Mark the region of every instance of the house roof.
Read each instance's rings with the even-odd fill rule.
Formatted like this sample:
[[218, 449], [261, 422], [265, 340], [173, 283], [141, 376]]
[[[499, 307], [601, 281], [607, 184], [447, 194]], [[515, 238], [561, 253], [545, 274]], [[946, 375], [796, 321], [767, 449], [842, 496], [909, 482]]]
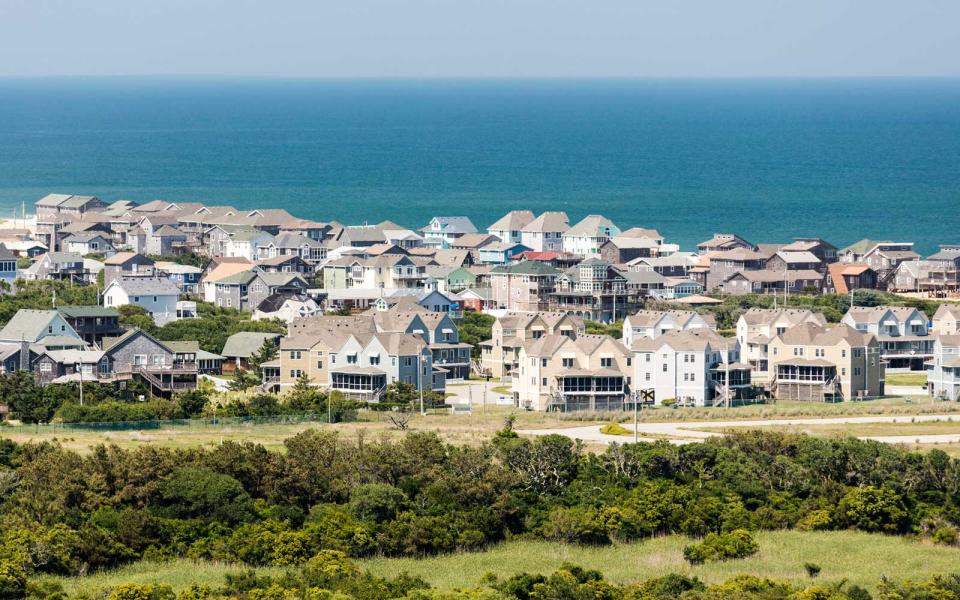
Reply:
[[514, 210], [509, 212], [488, 227], [488, 231], [515, 231], [521, 229], [533, 221], [535, 217], [532, 211], [528, 210]]
[[452, 245], [458, 248], [481, 248], [500, 241], [499, 238], [491, 234], [485, 233], [467, 233], [458, 238]]
[[511, 265], [501, 265], [491, 270], [491, 274], [498, 274], [503, 273], [510, 274], [533, 275], [556, 275], [560, 273], [559, 270], [540, 261], [534, 261], [528, 260]]
[[476, 233], [477, 229], [469, 218], [465, 216], [438, 216], [431, 219], [429, 224], [420, 229], [425, 233], [435, 231], [431, 227], [434, 221], [440, 222], [441, 226], [440, 232], [445, 233], [463, 234], [472, 233]]
[[551, 232], [566, 232], [570, 228], [568, 215], [564, 212], [549, 211], [543, 213], [536, 218], [521, 229], [522, 232], [534, 233]]
[[54, 194], [56, 193], [46, 195], [35, 203], [36, 206], [51, 207], [57, 207], [67, 200], [72, 197], [72, 195], [66, 194]]
[[870, 269], [869, 265], [853, 263], [830, 263], [828, 267], [829, 274], [834, 287], [837, 293], [842, 295], [849, 292], [849, 288], [845, 279], [848, 276], [859, 276]]
[[122, 265], [134, 258], [139, 258], [141, 262], [148, 264], [154, 264], [154, 261], [148, 257], [132, 252], [118, 252], [104, 260], [104, 265]]
[[70, 305], [68, 306], [61, 306], [56, 309], [65, 317], [72, 318], [114, 317], [119, 317], [119, 311], [113, 307], [107, 307], [96, 305]]
[[879, 244], [885, 243], [889, 243], [889, 241], [883, 241], [866, 239], [862, 239], [840, 250], [841, 253], [864, 254]]
[[258, 272], [251, 269], [248, 269], [217, 280], [216, 283], [222, 285], [246, 285], [255, 279], [258, 274]]
[[133, 328], [128, 330], [121, 335], [116, 337], [103, 337], [102, 348], [105, 352], [110, 352], [129, 340], [135, 337], [142, 336], [151, 340], [167, 350], [171, 350], [165, 343], [158, 340], [153, 336], [139, 328]]
[[821, 263], [820, 259], [810, 252], [808, 251], [785, 251], [781, 249], [776, 255], [788, 264], [807, 263]]
[[644, 238], [663, 241], [663, 236], [655, 229], [637, 227], [633, 227], [620, 233], [618, 237], [631, 238]]
[[861, 346], [868, 345], [875, 340], [874, 335], [867, 333], [862, 333], [851, 327], [842, 323], [830, 328], [813, 323], [804, 322], [793, 326], [778, 336], [786, 345], [806, 346], [810, 345], [825, 346], [834, 346], [842, 340], [853, 346]]
[[178, 341], [166, 341], [162, 343], [175, 353], [195, 353], [199, 352], [199, 341], [193, 340], [182, 340]]
[[569, 228], [564, 234], [566, 236], [588, 236], [607, 235], [607, 231], [614, 232], [618, 229], [614, 223], [602, 215], [588, 215], [576, 224]]
[[64, 243], [88, 243], [94, 240], [99, 239], [103, 241], [107, 241], [106, 237], [100, 233], [81, 233], [72, 235], [64, 240]]
[[112, 281], [107, 287], [107, 289], [116, 285], [122, 289], [129, 295], [134, 295], [138, 296], [145, 295], [161, 295], [168, 296], [170, 295], [179, 296], [180, 292], [180, 288], [176, 283], [164, 278], [142, 277], [122, 277]]
[[46, 333], [46, 329], [50, 323], [58, 314], [56, 310], [19, 309], [0, 331], [0, 340], [16, 342], [21, 341], [35, 342]]
[[154, 236], [159, 237], [186, 237], [186, 234], [179, 229], [171, 225], [163, 225], [158, 229], [154, 232]]
[[44, 255], [50, 262], [59, 264], [76, 263], [83, 263], [83, 257], [81, 254], [73, 252], [49, 252]]
[[204, 282], [218, 282], [235, 274], [250, 270], [255, 265], [242, 257], [235, 257], [240, 260], [232, 261], [222, 261], [207, 274], [203, 279]]
[[247, 332], [245, 331], [236, 333], [228, 337], [221, 353], [225, 358], [248, 358], [257, 351], [258, 351], [266, 340], [276, 341], [280, 339], [281, 335], [277, 333], [257, 332]]
[[736, 348], [738, 343], [735, 338], [725, 338], [711, 328], [696, 328], [692, 329], [669, 331], [653, 339], [644, 337], [634, 339], [630, 349], [635, 351], [648, 352], [654, 352], [666, 345], [674, 350], [685, 351], [705, 351], [709, 348], [713, 351], [728, 348]]

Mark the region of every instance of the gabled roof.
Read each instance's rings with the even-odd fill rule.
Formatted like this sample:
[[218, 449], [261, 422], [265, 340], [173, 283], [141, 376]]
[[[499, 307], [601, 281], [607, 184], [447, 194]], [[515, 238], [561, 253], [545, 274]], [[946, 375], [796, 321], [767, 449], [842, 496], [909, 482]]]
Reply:
[[933, 319], [940, 319], [949, 315], [956, 319], [960, 319], [960, 304], [949, 304], [945, 303], [940, 305], [934, 315]]
[[781, 249], [776, 255], [788, 264], [807, 263], [821, 263], [820, 259], [810, 252], [808, 251], [785, 251]]
[[61, 264], [72, 263], [83, 263], [83, 257], [81, 254], [73, 252], [49, 252], [43, 255], [46, 259], [53, 263]]
[[51, 207], [57, 207], [67, 200], [72, 197], [72, 195], [66, 194], [48, 194], [35, 203], [36, 206]]
[[241, 260], [223, 260], [203, 278], [203, 282], [218, 282], [225, 278], [229, 277], [235, 274], [249, 270], [255, 265], [242, 257], [234, 257]]
[[160, 295], [167, 296], [171, 295], [179, 297], [180, 291], [179, 285], [165, 278], [141, 277], [122, 277], [112, 281], [107, 286], [104, 293], [112, 287], [116, 286], [121, 288], [129, 295], [141, 296]]
[[[871, 270], [870, 265], [855, 263], [830, 263], [828, 267], [829, 274], [834, 288], [838, 294], [845, 294], [849, 292], [849, 288], [844, 277], [851, 276], [858, 277], [867, 271]], [[901, 263], [902, 266], [909, 263]]]
[[437, 231], [432, 228], [433, 222], [439, 222], [441, 226], [440, 232], [450, 234], [448, 233], [459, 234], [476, 233], [477, 229], [469, 218], [465, 216], [438, 216], [431, 219], [427, 226], [425, 226], [420, 230], [426, 233], [433, 231]]
[[224, 357], [231, 358], [248, 358], [260, 348], [266, 340], [277, 341], [282, 335], [277, 333], [255, 332], [238, 332], [228, 337], [221, 353]]
[[569, 222], [569, 218], [565, 212], [548, 211], [542, 214], [522, 228], [521, 231], [531, 233], [554, 232], [565, 232], [570, 229]]
[[558, 275], [561, 271], [540, 261], [528, 261], [530, 260], [510, 265], [501, 265], [491, 270], [491, 274], [499, 274], [504, 273], [509, 274], [532, 275]]
[[99, 239], [103, 241], [109, 241], [105, 235], [101, 233], [81, 233], [79, 234], [75, 234], [65, 239], [63, 243], [88, 243], [94, 240]]
[[167, 345], [145, 331], [138, 328], [133, 328], [116, 337], [104, 337], [102, 344], [103, 350], [108, 353], [113, 353], [124, 344], [136, 337], [145, 337], [163, 348], [173, 352]]
[[655, 338], [635, 338], [630, 348], [635, 351], [646, 352], [655, 352], [666, 345], [677, 351], [703, 352], [707, 350], [716, 351], [723, 349], [735, 349], [738, 343], [735, 338], [725, 338], [712, 329], [704, 328], [669, 331]]
[[535, 218], [533, 212], [528, 210], [514, 210], [509, 212], [488, 227], [488, 231], [514, 231], [519, 230], [532, 222]]
[[485, 233], [467, 233], [458, 238], [452, 245], [458, 248], [482, 248], [494, 243], [499, 242], [499, 238], [491, 234]]
[[608, 232], [612, 233], [618, 230], [617, 226], [611, 221], [602, 215], [589, 215], [567, 230], [563, 236], [587, 236], [591, 237], [601, 235], [608, 235]]
[[[46, 334], [46, 330], [52, 320], [59, 316], [57, 310], [19, 309], [15, 314], [0, 331], [0, 340], [15, 342], [24, 341], [35, 342]], [[75, 332], [67, 325], [68, 331], [76, 336]]]
[[827, 328], [810, 322], [804, 322], [791, 327], [778, 336], [784, 344], [802, 346], [814, 345], [819, 346], [832, 346], [844, 340], [851, 346], [861, 346], [868, 345], [875, 340], [874, 335], [867, 333], [862, 333], [853, 328], [841, 323], [831, 328]]
[[153, 235], [157, 237], [186, 237], [186, 234], [174, 226], [165, 224], [155, 231]]
[[119, 311], [113, 307], [107, 307], [96, 305], [71, 305], [58, 307], [56, 310], [60, 312], [64, 317], [71, 318], [111, 317], [119, 317]]

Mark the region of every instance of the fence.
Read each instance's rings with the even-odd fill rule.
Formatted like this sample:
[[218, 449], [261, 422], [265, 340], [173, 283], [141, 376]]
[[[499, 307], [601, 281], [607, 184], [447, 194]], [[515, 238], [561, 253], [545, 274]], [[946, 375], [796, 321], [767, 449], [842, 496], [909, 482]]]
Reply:
[[274, 425], [308, 423], [327, 423], [327, 414], [308, 414], [304, 415], [288, 415], [245, 417], [217, 417], [198, 419], [147, 420], [135, 421], [55, 423], [46, 424], [0, 425], [0, 432], [12, 432], [102, 431], [151, 430], [179, 428], [184, 429], [200, 429], [250, 425]]

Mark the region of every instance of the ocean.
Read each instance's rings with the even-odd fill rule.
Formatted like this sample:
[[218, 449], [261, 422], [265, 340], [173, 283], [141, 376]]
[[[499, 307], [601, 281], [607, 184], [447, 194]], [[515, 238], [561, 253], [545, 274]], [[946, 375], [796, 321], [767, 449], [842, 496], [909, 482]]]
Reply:
[[0, 79], [0, 218], [12, 218], [14, 208], [53, 192], [97, 195], [106, 200], [181, 200], [233, 205], [239, 208], [278, 207], [310, 219], [358, 223], [390, 219], [410, 227], [422, 226], [434, 215], [468, 215], [481, 230], [510, 209], [565, 210], [574, 221], [590, 213], [604, 213], [621, 227], [652, 227], [687, 250], [716, 231], [735, 231], [755, 243], [786, 241], [793, 236], [820, 236], [840, 247], [863, 237], [915, 241], [920, 252], [934, 252], [938, 243], [960, 243], [960, 80], [288, 80], [117, 78], [113, 79]]

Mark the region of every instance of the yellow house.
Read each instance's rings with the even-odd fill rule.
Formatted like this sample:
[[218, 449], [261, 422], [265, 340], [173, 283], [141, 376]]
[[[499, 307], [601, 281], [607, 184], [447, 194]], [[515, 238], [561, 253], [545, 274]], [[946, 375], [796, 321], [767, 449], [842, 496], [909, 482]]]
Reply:
[[769, 358], [771, 366], [770, 389], [777, 398], [805, 400], [833, 401], [884, 395], [884, 367], [880, 359], [880, 346], [875, 336], [841, 324], [829, 329], [811, 322], [803, 322], [777, 335], [769, 344]]

